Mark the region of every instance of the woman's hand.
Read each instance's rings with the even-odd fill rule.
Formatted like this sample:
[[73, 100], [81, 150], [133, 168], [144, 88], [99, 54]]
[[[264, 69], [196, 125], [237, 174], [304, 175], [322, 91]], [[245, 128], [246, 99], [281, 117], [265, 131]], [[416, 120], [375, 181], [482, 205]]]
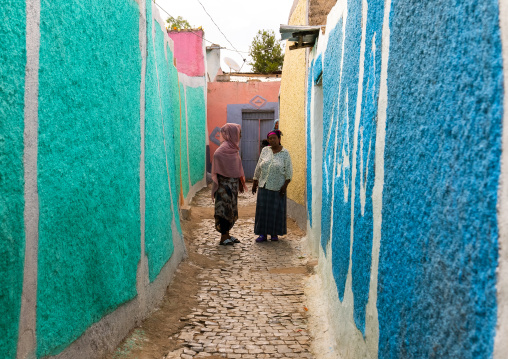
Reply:
[[243, 187], [241, 179], [240, 178], [238, 179], [239, 183], [239, 191], [240, 193], [244, 193], [244, 187]]
[[291, 180], [286, 180], [282, 187], [280, 188], [279, 193], [281, 197], [284, 197], [286, 193], [288, 185], [290, 181]]
[[253, 183], [252, 190], [252, 194], [256, 194], [258, 185], [258, 181], [256, 180], [254, 180]]

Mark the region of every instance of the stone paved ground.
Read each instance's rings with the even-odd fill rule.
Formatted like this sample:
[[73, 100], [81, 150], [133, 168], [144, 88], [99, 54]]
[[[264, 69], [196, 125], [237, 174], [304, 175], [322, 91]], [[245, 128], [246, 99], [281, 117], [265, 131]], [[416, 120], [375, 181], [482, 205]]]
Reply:
[[[167, 354], [164, 358], [180, 358], [185, 359], [206, 357], [213, 358], [312, 358], [309, 348], [311, 339], [307, 329], [307, 322], [303, 282], [309, 272], [307, 261], [300, 249], [302, 233], [293, 222], [289, 225], [288, 234], [278, 242], [254, 243], [253, 218], [240, 218], [231, 233], [240, 239], [241, 243], [225, 246], [218, 246], [218, 234], [213, 229], [214, 222], [211, 217], [197, 223], [194, 231], [197, 251], [201, 254], [219, 259], [219, 267], [199, 275], [200, 288], [197, 293], [199, 306], [192, 313], [179, 319], [187, 324], [174, 337], [182, 344], [182, 348]], [[193, 201], [193, 207], [212, 207], [209, 190], [202, 190]], [[252, 206], [255, 202], [255, 197], [250, 194], [244, 194], [239, 197], [240, 213], [243, 206]]]

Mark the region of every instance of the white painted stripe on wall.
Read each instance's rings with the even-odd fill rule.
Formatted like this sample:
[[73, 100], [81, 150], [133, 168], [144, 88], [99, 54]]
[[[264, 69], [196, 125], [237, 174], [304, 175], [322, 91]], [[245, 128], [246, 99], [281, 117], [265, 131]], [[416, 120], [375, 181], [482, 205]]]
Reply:
[[508, 358], [508, 250], [508, 2], [504, 0], [499, 0], [500, 15], [499, 13], [502, 45], [503, 61], [504, 92], [503, 97], [503, 125], [502, 142], [501, 171], [499, 184], [497, 212], [499, 232], [499, 263], [497, 271], [497, 297], [498, 315], [495, 342], [494, 345], [494, 358], [499, 359]]
[[359, 126], [361, 118], [361, 114], [363, 95], [363, 84], [365, 55], [365, 43], [368, 5], [367, 0], [362, 0], [362, 28], [360, 50], [360, 57], [358, 83], [357, 100], [355, 112], [353, 146], [350, 191], [350, 212], [351, 210], [350, 217], [351, 221], [350, 226], [350, 239], [349, 262], [348, 272], [346, 281], [345, 292], [345, 297], [351, 298], [351, 305], [354, 311], [354, 297], [352, 289], [352, 273], [354, 237], [355, 207], [356, 196], [355, 198], [356, 185], [358, 138]]
[[[141, 244], [140, 259], [137, 270], [137, 283], [136, 287], [140, 304], [140, 309], [146, 308], [146, 303], [147, 293], [146, 289], [149, 283], [148, 265], [148, 261], [145, 250], [146, 246], [145, 234], [146, 218], [146, 197], [145, 186], [146, 182], [145, 169], [145, 111], [146, 103], [145, 99], [146, 83], [147, 34], [146, 13], [146, 0], [137, 0], [139, 7], [140, 14], [139, 21], [139, 44], [142, 61], [141, 66], [140, 101], [140, 137], [141, 135], [140, 150], [140, 240]], [[146, 315], [143, 312], [142, 316]]]
[[187, 156], [186, 160], [188, 180], [189, 190], [189, 192], [185, 201], [188, 205], [190, 201], [188, 199], [193, 197], [190, 194], [190, 190], [192, 186], [191, 179], [191, 173], [190, 158], [189, 153], [191, 149], [189, 147], [189, 128], [188, 124], [189, 120], [188, 112], [187, 93], [187, 87], [184, 83], [184, 87], [185, 109], [185, 114], [186, 122], [185, 120], [186, 132], [186, 146], [187, 150], [186, 152]]
[[38, 76], [39, 66], [40, 32], [40, 0], [26, 0], [26, 59], [24, 105], [24, 182], [24, 197], [25, 201], [24, 214], [25, 238], [25, 252], [22, 295], [17, 348], [17, 358], [35, 358], [36, 346], [36, 315], [37, 295], [38, 241], [39, 203], [37, 181], [38, 131], [38, 104], [39, 80]]
[[[390, 41], [390, 22], [391, 0], [386, 0], [385, 4], [382, 33], [381, 68], [379, 96], [377, 113], [378, 117], [376, 132], [375, 155], [375, 178], [372, 196], [373, 208], [373, 239], [369, 296], [366, 313], [366, 333], [368, 340], [372, 342], [369, 346], [372, 358], [377, 358], [379, 345], [379, 323], [377, 307], [378, 275], [379, 255], [381, 239], [382, 217], [382, 201], [384, 182], [384, 162], [386, 123], [388, 100], [387, 73], [389, 57]], [[371, 351], [375, 348], [375, 352]]]
[[[179, 81], [185, 85], [187, 87], [197, 88], [200, 87], [206, 87], [206, 78], [203, 76], [199, 77], [195, 77], [189, 76], [183, 73], [178, 73]], [[206, 95], [205, 98], [206, 100]]]

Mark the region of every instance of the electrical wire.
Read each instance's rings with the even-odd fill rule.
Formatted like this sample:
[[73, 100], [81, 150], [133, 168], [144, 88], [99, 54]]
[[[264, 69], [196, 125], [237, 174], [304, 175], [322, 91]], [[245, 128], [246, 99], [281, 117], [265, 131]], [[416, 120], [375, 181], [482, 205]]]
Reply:
[[[240, 51], [235, 48], [233, 51], [233, 49], [229, 49], [225, 47], [221, 47], [221, 49], [239, 53], [242, 58], [245, 63], [246, 60], [240, 53], [244, 53], [248, 54], [249, 52], [244, 51]], [[211, 44], [216, 44], [216, 43], [206, 39], [193, 31], [191, 31], [191, 33], [205, 41]], [[155, 5], [169, 16], [175, 18], [157, 3], [154, 0]], [[225, 39], [234, 47], [229, 41], [227, 38]], [[221, 32], [225, 38], [225, 35]]]
[[201, 5], [205, 12], [210, 18], [211, 20], [224, 37], [233, 48], [242, 58], [245, 64], [246, 59], [241, 55], [241, 54], [229, 40], [216, 23], [212, 17], [207, 11], [203, 4], [202, 4], [200, 0], [197, 0], [200, 5]]

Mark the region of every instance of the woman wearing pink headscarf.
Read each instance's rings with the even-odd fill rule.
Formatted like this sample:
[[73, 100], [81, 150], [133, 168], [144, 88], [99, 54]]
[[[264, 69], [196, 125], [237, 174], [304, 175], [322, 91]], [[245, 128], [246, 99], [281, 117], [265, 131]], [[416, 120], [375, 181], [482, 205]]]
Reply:
[[238, 218], [238, 208], [237, 204], [238, 190], [242, 193], [247, 189], [245, 182], [245, 177], [241, 159], [239, 153], [240, 147], [241, 129], [240, 125], [228, 123], [221, 128], [221, 144], [214, 154], [212, 164], [212, 197], [215, 201], [215, 227], [217, 231], [221, 233], [220, 245], [226, 245], [240, 242], [228, 233]]

